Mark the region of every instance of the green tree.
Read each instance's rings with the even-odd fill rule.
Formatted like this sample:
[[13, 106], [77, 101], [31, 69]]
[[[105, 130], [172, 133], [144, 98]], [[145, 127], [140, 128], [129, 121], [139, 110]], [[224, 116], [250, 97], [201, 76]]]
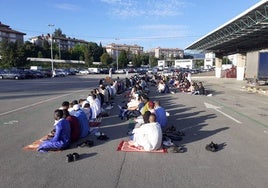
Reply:
[[40, 50], [38, 53], [38, 58], [43, 58], [42, 52]]
[[118, 58], [118, 66], [121, 68], [125, 68], [126, 67], [128, 63], [127, 52], [124, 50], [123, 49], [120, 53], [119, 57]]
[[42, 48], [43, 56], [46, 58], [50, 58], [51, 55], [50, 50], [50, 45], [48, 41], [46, 40], [42, 40]]
[[149, 61], [150, 67], [154, 67], [157, 66], [158, 62], [157, 64], [157, 58], [153, 56], [149, 56]]
[[76, 44], [72, 50], [71, 49], [71, 53], [72, 59], [77, 60], [84, 60], [84, 46], [80, 44]]
[[23, 44], [19, 42], [10, 42], [6, 40], [2, 40], [1, 42], [0, 49], [0, 54], [2, 58], [1, 61], [1, 67], [5, 68], [16, 67], [22, 67], [26, 64], [26, 60], [27, 58], [25, 55], [25, 49]]
[[141, 65], [141, 59], [140, 54], [134, 54], [132, 58], [132, 63], [134, 67], [140, 67]]
[[107, 53], [103, 53], [101, 57], [100, 57], [102, 64], [102, 65], [107, 67], [110, 66], [113, 60], [111, 56]]
[[83, 54], [84, 52], [84, 56], [85, 60], [84, 58], [85, 63], [88, 65], [89, 68], [91, 63], [92, 65], [92, 59], [90, 55], [89, 48], [90, 47], [86, 46], [84, 48]]
[[1, 62], [1, 66], [2, 68], [6, 68], [10, 67], [11, 63], [10, 58], [10, 53], [11, 49], [10, 51], [11, 46], [9, 45], [8, 40], [4, 39], [0, 42], [0, 48]]
[[27, 57], [25, 53], [25, 46], [21, 43], [17, 41], [16, 43], [15, 41], [15, 58], [13, 62], [14, 62], [13, 66], [16, 67], [24, 67], [27, 61]]
[[53, 37], [58, 38], [66, 38], [66, 35], [61, 32], [63, 31], [59, 28], [57, 29], [55, 29], [53, 36]]
[[204, 66], [204, 60], [203, 60], [199, 59], [201, 60], [196, 60], [195, 63], [195, 67], [198, 68], [202, 68], [200, 67]]
[[142, 65], [149, 65], [149, 55], [145, 53], [146, 54], [141, 54], [141, 57], [140, 55]]

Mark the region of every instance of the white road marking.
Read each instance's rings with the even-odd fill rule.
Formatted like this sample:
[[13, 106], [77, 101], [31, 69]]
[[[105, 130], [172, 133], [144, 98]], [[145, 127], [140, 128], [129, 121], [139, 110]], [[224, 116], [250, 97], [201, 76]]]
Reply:
[[236, 122], [236, 123], [240, 124], [242, 123], [231, 116], [219, 110], [220, 107], [207, 103], [204, 103], [206, 107], [206, 108], [210, 108], [216, 110], [218, 112], [219, 112], [228, 118]]
[[13, 125], [14, 123], [18, 123], [18, 120], [10, 120], [12, 121], [4, 122], [5, 125]]
[[39, 102], [28, 105], [18, 108], [16, 108], [16, 109], [1, 113], [0, 116], [1, 116], [15, 112], [21, 110], [26, 109], [31, 107], [36, 106], [40, 104], [42, 104], [46, 102], [47, 102], [63, 97], [70, 95], [74, 93], [82, 92], [83, 91], [88, 91], [86, 90], [79, 90], [71, 93], [58, 96], [51, 98], [41, 101], [39, 101]]

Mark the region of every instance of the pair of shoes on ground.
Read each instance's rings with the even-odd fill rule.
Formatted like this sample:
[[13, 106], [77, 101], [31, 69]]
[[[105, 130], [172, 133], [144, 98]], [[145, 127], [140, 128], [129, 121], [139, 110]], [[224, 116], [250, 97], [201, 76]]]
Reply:
[[94, 142], [91, 140], [87, 140], [77, 145], [79, 147], [90, 147], [94, 146]]
[[169, 134], [179, 136], [185, 136], [184, 132], [180, 131], [176, 131], [172, 132], [164, 132], [164, 134]]
[[172, 141], [181, 141], [183, 138], [180, 136], [176, 134], [172, 133], [164, 133], [163, 136], [166, 137], [170, 138]]
[[103, 133], [101, 133], [101, 135], [96, 138], [99, 140], [108, 140], [110, 138], [108, 136]]
[[166, 140], [168, 141], [163, 141], [163, 145], [166, 147], [169, 147], [174, 146], [173, 142], [171, 141]]
[[206, 147], [205, 147], [207, 151], [216, 152], [218, 149], [218, 144], [211, 142], [211, 143], [206, 145]]
[[169, 146], [171, 147], [167, 148], [168, 153], [184, 153], [184, 148], [182, 147], [178, 147], [180, 146], [172, 145], [174, 146]]
[[169, 147], [174, 145], [174, 144], [170, 138], [169, 137], [163, 136], [162, 143], [164, 147]]
[[79, 160], [80, 156], [78, 153], [74, 153], [66, 155], [66, 162], [69, 162], [67, 163]]
[[184, 132], [176, 129], [174, 126], [170, 126], [172, 127], [167, 128], [165, 132], [166, 133], [171, 133], [175, 134], [179, 136], [185, 136]]

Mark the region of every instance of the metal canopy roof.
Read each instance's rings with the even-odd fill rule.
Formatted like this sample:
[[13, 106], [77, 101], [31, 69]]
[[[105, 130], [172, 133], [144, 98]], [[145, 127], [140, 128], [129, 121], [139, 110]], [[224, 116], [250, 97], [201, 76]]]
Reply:
[[186, 48], [185, 50], [199, 50], [209, 52], [213, 52], [219, 56], [224, 55], [228, 55], [236, 53], [245, 53], [249, 51], [258, 50], [268, 48], [268, 0], [262, 0], [249, 9], [215, 30], [203, 37]]

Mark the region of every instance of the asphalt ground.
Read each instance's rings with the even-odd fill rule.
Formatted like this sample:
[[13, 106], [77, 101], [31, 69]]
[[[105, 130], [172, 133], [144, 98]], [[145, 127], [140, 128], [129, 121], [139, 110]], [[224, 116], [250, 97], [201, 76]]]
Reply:
[[[95, 145], [90, 148], [77, 148], [75, 143], [70, 149], [58, 152], [41, 153], [21, 150], [24, 146], [45, 135], [52, 129], [53, 121], [53, 111], [61, 105], [62, 101], [85, 98], [91, 89], [97, 87], [99, 78], [103, 78], [107, 75], [89, 75], [60, 78], [33, 80], [0, 80], [0, 147], [1, 151], [0, 160], [0, 187], [101, 187], [105, 188], [116, 187], [197, 187], [221, 187], [266, 188], [268, 183], [268, 107], [268, 97], [252, 93], [243, 90], [244, 82], [231, 79], [217, 79], [213, 77], [197, 77], [193, 79], [204, 82], [205, 87], [212, 95], [211, 97], [205, 96], [193, 96], [185, 93], [165, 94], [157, 94], [154, 86], [150, 87], [150, 99], [159, 100], [164, 108], [171, 114], [168, 120], [168, 125], [173, 125], [187, 135], [178, 144], [185, 147], [185, 153], [168, 153], [164, 154], [152, 153], [129, 153], [116, 151], [117, 147], [121, 140], [128, 140], [127, 133], [128, 122], [118, 118], [118, 109], [115, 104], [121, 104], [125, 99], [122, 94], [114, 99], [115, 105], [110, 112], [110, 116], [103, 119], [101, 129], [110, 139], [106, 141], [97, 140], [95, 136], [89, 136], [80, 141], [88, 139], [93, 140]], [[65, 160], [67, 153], [79, 152], [81, 159], [67, 164]], [[205, 150], [205, 146], [212, 141], [219, 144], [219, 151], [214, 153]], [[124, 74], [119, 76], [124, 79]]]

